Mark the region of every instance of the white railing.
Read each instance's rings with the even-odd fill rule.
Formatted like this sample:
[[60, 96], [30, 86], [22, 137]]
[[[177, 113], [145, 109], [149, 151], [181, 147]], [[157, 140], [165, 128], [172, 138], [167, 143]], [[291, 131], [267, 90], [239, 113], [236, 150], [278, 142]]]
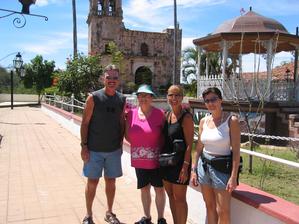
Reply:
[[[67, 110], [73, 113], [74, 113], [74, 108], [80, 109], [83, 110], [85, 105], [85, 102], [80, 101], [74, 98], [74, 97], [73, 93], [72, 95], [69, 99], [69, 97], [63, 97], [56, 95], [44, 95], [45, 102], [48, 104], [52, 104], [57, 107], [59, 107], [62, 109], [66, 108], [67, 107], [71, 109]], [[126, 101], [127, 107], [131, 108], [137, 106], [137, 96], [133, 94], [131, 95], [125, 95], [126, 97]]]
[[66, 106], [70, 112], [74, 113], [74, 108], [80, 109], [83, 110], [85, 105], [85, 103], [74, 98], [74, 97], [73, 93], [72, 95], [69, 99], [69, 97], [65, 97], [54, 95], [44, 95], [45, 102], [48, 104], [52, 104], [57, 107], [59, 105], [61, 109], [65, 109]]
[[206, 77], [207, 76], [200, 77], [199, 82], [200, 93], [206, 89], [210, 87], [216, 87], [224, 91], [223, 98], [226, 100], [233, 100], [232, 96], [240, 100], [253, 99], [257, 99], [257, 92], [263, 96], [266, 101], [273, 101], [278, 102], [285, 101], [283, 102], [291, 101], [295, 101], [296, 99], [295, 93], [296, 89], [294, 82], [291, 80], [272, 80], [269, 87], [267, 80], [260, 79], [256, 81], [238, 78], [229, 78], [225, 80], [218, 75]]

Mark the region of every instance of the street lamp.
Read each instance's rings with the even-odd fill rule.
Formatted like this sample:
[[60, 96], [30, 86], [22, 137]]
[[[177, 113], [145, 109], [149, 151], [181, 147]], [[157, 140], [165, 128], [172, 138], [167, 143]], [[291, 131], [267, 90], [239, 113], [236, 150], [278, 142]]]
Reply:
[[[19, 71], [20, 72], [22, 73], [21, 68], [23, 68], [23, 62], [22, 57], [20, 53], [21, 52], [18, 52], [13, 61], [13, 68], [15, 68], [18, 75]], [[13, 70], [12, 68], [10, 75], [11, 75], [10, 80], [11, 78], [11, 109], [13, 109]]]

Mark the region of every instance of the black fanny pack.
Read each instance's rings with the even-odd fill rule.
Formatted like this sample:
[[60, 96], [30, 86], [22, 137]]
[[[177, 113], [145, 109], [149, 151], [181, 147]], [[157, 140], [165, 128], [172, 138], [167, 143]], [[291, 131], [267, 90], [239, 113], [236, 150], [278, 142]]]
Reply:
[[159, 154], [159, 162], [160, 166], [164, 167], [167, 166], [173, 166], [177, 165], [180, 161], [184, 159], [184, 153], [186, 149], [186, 146], [183, 140], [179, 139], [175, 139], [173, 142], [173, 151], [175, 152], [170, 153]]
[[170, 153], [160, 154], [159, 158], [159, 162], [160, 166], [164, 167], [167, 166], [174, 166], [178, 164], [179, 160], [179, 158], [176, 152], [172, 152], [174, 153]]
[[[230, 174], [232, 170], [232, 154], [227, 156], [223, 156], [215, 157], [211, 159], [206, 158], [203, 153], [201, 158], [203, 163], [203, 164], [205, 171], [206, 169], [206, 164], [210, 164], [213, 168], [220, 172], [228, 174]], [[243, 161], [241, 155], [240, 157], [240, 163], [238, 173], [240, 173], [242, 169], [242, 165]]]

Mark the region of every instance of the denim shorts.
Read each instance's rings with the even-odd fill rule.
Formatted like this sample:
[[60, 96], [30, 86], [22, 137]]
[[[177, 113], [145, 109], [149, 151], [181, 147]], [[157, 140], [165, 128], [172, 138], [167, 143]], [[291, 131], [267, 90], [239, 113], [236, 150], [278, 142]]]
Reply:
[[[213, 188], [222, 190], [226, 189], [226, 186], [230, 177], [230, 174], [223, 173], [214, 169], [210, 164], [207, 164], [206, 167], [206, 172], [203, 167], [201, 158], [199, 158], [197, 170], [198, 176], [198, 180], [200, 184], [204, 185], [208, 185]], [[203, 152], [205, 157], [210, 160], [216, 157], [209, 154]]]
[[122, 149], [118, 149], [118, 150], [111, 152], [98, 152], [90, 151], [90, 158], [88, 162], [84, 163], [83, 171], [83, 175], [86, 177], [93, 179], [97, 179], [101, 177], [104, 170], [104, 176], [110, 178], [114, 178], [122, 176], [122, 170], [121, 161]]

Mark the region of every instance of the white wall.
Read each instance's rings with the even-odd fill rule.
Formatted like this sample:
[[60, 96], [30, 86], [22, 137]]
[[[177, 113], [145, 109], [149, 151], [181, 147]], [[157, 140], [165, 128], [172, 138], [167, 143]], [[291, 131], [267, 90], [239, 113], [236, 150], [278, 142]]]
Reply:
[[[14, 102], [38, 102], [38, 95], [24, 94], [13, 94]], [[3, 102], [10, 102], [11, 98], [11, 95], [9, 94], [0, 94], [0, 103]]]

